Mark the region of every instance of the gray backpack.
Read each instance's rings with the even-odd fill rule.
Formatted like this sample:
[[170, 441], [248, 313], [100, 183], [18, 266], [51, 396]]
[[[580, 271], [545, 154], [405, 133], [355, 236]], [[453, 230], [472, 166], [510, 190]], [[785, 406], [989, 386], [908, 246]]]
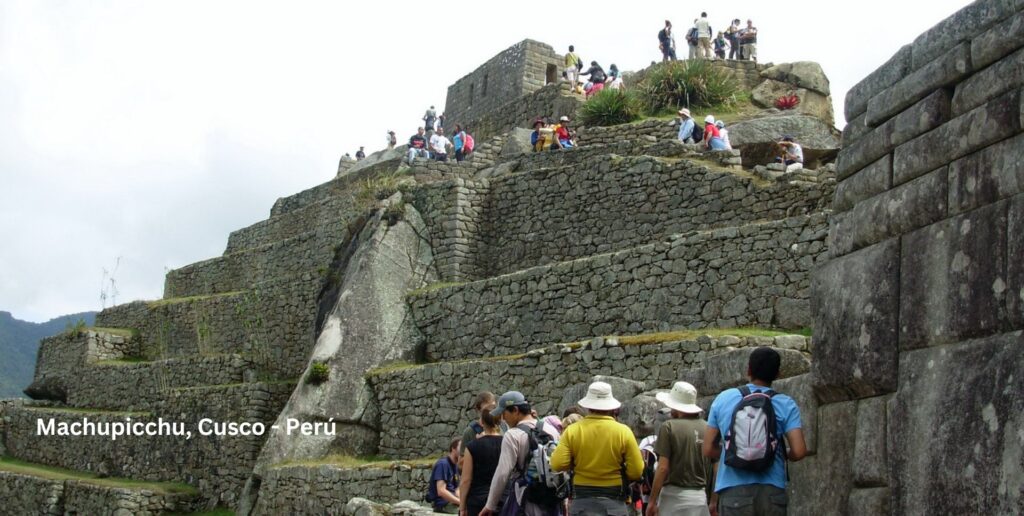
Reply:
[[777, 393], [770, 389], [763, 392], [751, 391], [747, 386], [739, 387], [742, 398], [734, 411], [730, 425], [724, 437], [725, 447], [725, 462], [728, 466], [748, 471], [761, 472], [770, 468], [774, 462], [781, 447], [785, 459], [785, 445], [778, 431], [776, 417], [771, 399]]

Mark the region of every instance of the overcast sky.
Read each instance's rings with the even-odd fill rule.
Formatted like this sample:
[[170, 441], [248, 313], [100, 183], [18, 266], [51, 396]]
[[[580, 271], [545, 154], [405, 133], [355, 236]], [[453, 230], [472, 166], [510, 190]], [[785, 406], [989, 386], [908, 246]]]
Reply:
[[757, 2], [753, 1], [686, 2], [640, 1], [599, 3], [429, 2], [83, 1], [0, 0], [0, 309], [34, 322], [68, 313], [99, 309], [103, 269], [113, 272], [119, 292], [117, 302], [161, 297], [165, 270], [222, 254], [229, 232], [266, 218], [274, 200], [333, 178], [339, 156], [365, 145], [370, 151], [383, 147], [385, 130], [394, 129], [404, 141], [430, 103], [442, 110], [447, 87], [508, 46], [528, 37], [551, 44], [561, 53], [572, 43], [584, 59], [635, 71], [658, 57], [656, 34], [666, 18], [680, 28], [706, 9], [715, 30], [724, 29], [731, 18], [752, 18], [759, 29], [759, 57], [763, 62], [818, 61], [830, 78], [840, 128], [844, 93], [920, 33], [969, 3], [964, 1]]

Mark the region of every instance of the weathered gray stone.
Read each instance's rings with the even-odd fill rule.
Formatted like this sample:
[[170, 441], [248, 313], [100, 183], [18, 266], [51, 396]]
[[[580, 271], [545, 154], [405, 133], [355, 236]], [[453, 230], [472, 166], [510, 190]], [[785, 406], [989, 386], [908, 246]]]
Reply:
[[807, 168], [816, 168], [818, 163], [829, 160], [836, 155], [840, 147], [839, 132], [832, 126], [817, 117], [805, 115], [782, 115], [758, 118], [737, 123], [729, 127], [730, 140], [734, 148], [742, 150], [744, 166], [751, 167], [756, 164], [769, 163], [777, 153], [777, 143], [783, 135], [791, 135], [803, 148]]
[[869, 133], [849, 147], [842, 150], [837, 163], [837, 178], [843, 180], [888, 154], [899, 145], [931, 130], [949, 120], [951, 94], [945, 90], [939, 90], [919, 102]]
[[363, 498], [356, 497], [351, 499], [346, 503], [344, 511], [344, 516], [391, 516], [390, 507], [385, 504], [379, 504]]
[[892, 168], [891, 155], [887, 155], [879, 160], [849, 177], [837, 186], [833, 208], [834, 212], [843, 212], [852, 208], [859, 202], [891, 189], [891, 172]]
[[829, 80], [819, 64], [815, 62], [803, 61], [776, 65], [766, 69], [761, 72], [762, 77], [790, 84], [816, 92], [826, 96], [830, 96]]
[[949, 169], [949, 206], [950, 214], [958, 214], [1024, 192], [1024, 133], [988, 147], [951, 163]]
[[999, 23], [972, 40], [971, 45], [972, 63], [976, 69], [980, 69], [1000, 59], [1024, 45], [1024, 12], [1018, 12], [1017, 14]]
[[900, 349], [904, 350], [955, 342], [998, 332], [1007, 326], [1005, 299], [1007, 292], [1006, 252], [1007, 248], [1007, 202], [996, 203], [918, 230], [903, 237], [900, 285]]
[[865, 135], [869, 133], [874, 129], [866, 125], [866, 113], [863, 113], [852, 120], [848, 120], [842, 132], [842, 147], [847, 148], [860, 139]]
[[820, 399], [837, 400], [870, 396], [892, 392], [896, 387], [898, 353], [897, 342], [898, 331], [900, 251], [899, 239], [892, 239], [833, 260], [818, 269], [812, 281], [812, 307], [815, 313], [812, 371]]
[[872, 488], [854, 489], [849, 496], [849, 503], [847, 507], [847, 514], [854, 515], [877, 515], [890, 514], [891, 489], [884, 487], [879, 488]]
[[842, 513], [837, 509], [845, 507], [853, 484], [851, 480], [854, 449], [854, 431], [856, 423], [856, 402], [844, 402], [818, 407], [818, 433], [817, 454], [789, 465], [790, 478], [787, 490], [790, 496], [790, 509], [800, 508], [799, 513], [818, 515]]
[[960, 514], [1017, 514], [1024, 506], [1024, 435], [1020, 431], [1024, 423], [1024, 396], [1020, 395], [1020, 375], [1024, 368], [1024, 333], [1014, 332], [981, 340], [907, 352], [901, 361], [899, 387], [889, 425], [895, 514], [926, 513]]
[[893, 184], [898, 185], [953, 161], [974, 151], [1020, 132], [1020, 91], [1014, 90], [964, 114], [951, 120], [937, 129], [923, 135], [896, 148], [893, 160]]
[[947, 213], [948, 167], [943, 167], [930, 173], [859, 203], [847, 214], [833, 218], [831, 253], [835, 256], [840, 256], [847, 253], [924, 226], [944, 218]]
[[67, 398], [67, 380], [62, 376], [46, 376], [36, 380], [23, 391], [28, 397], [38, 400], [49, 400], [53, 401], [66, 402]]
[[811, 374], [803, 374], [774, 381], [772, 387], [776, 392], [783, 393], [793, 398], [800, 410], [802, 429], [807, 447], [808, 454], [812, 455], [817, 453], [818, 415], [818, 402], [814, 391], [813, 378]]
[[[707, 357], [704, 362], [706, 390], [702, 394], [716, 394], [725, 389], [742, 385], [749, 381], [747, 374], [750, 355], [755, 348], [743, 348], [725, 352]], [[782, 358], [779, 375], [779, 379], [787, 378], [805, 373], [809, 370], [810, 362], [801, 352], [793, 350], [775, 348]]]
[[810, 304], [807, 299], [796, 299], [784, 297], [777, 298], [774, 308], [775, 320], [774, 322], [775, 326], [786, 329], [797, 329], [809, 327], [812, 322]]
[[848, 92], [845, 99], [845, 119], [852, 120], [866, 112], [870, 100], [876, 95], [905, 77], [910, 70], [911, 62], [911, 45], [905, 45], [880, 67], [852, 87]]
[[634, 397], [628, 400], [624, 400], [617, 420], [630, 428], [638, 439], [645, 437], [654, 433], [653, 424], [657, 411], [664, 406], [657, 401], [653, 393], [648, 394], [646, 393]]
[[858, 487], [870, 487], [885, 486], [889, 484], [887, 415], [888, 406], [892, 396], [885, 396], [865, 399], [858, 401], [853, 480]]
[[1010, 327], [1014, 329], [1024, 329], [1024, 261], [1017, 258], [1024, 256], [1024, 195], [1019, 195], [1011, 199], [1008, 210], [1007, 249], [1009, 258], [1007, 265], [1008, 286], [1007, 299], [1007, 308]]
[[750, 92], [751, 102], [760, 107], [770, 109], [775, 108], [775, 103], [781, 96], [793, 94], [797, 96], [799, 103], [789, 112], [810, 115], [825, 121], [830, 125], [834, 125], [834, 113], [830, 97], [802, 87], [797, 87], [792, 84], [771, 79], [766, 79]]
[[961, 42], [977, 36], [996, 23], [1022, 8], [1021, 0], [977, 0], [939, 23], [915, 39], [912, 46], [913, 70], [921, 69]]
[[870, 126], [876, 126], [938, 89], [954, 84], [971, 72], [969, 44], [964, 43], [951, 50], [940, 58], [910, 74], [870, 100], [868, 104], [866, 123]]
[[1007, 91], [1021, 87], [1024, 83], [1024, 48], [1008, 56], [960, 83], [957, 87], [952, 102], [952, 115], [958, 116], [981, 105]]

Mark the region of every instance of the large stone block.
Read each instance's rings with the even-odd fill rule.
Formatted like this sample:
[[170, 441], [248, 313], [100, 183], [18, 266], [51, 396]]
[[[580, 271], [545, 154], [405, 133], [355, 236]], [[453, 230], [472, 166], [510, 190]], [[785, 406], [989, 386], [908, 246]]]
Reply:
[[939, 126], [949, 120], [951, 94], [945, 90], [939, 90], [869, 133], [849, 147], [842, 150], [837, 165], [837, 178], [843, 180], [891, 152], [896, 147]]
[[1017, 14], [999, 23], [972, 40], [971, 45], [972, 63], [976, 69], [989, 65], [1024, 45], [1024, 12], [1018, 12]]
[[915, 39], [912, 50], [912, 69], [917, 70], [923, 68], [962, 41], [968, 40], [982, 33], [988, 28], [1022, 8], [1024, 4], [1021, 0], [977, 0], [939, 23]]
[[833, 203], [833, 211], [838, 212], [847, 211], [859, 202], [891, 189], [891, 180], [892, 162], [891, 155], [885, 155], [884, 157], [839, 183], [836, 189], [835, 199]]
[[984, 147], [1020, 132], [1020, 91], [1014, 90], [964, 114], [951, 120], [938, 128], [896, 148], [893, 160], [893, 184], [898, 185]]
[[847, 514], [854, 515], [879, 515], [890, 514], [891, 489], [883, 487], [878, 488], [855, 489], [850, 494], [847, 509]]
[[897, 346], [899, 298], [899, 270], [900, 248], [898, 239], [893, 239], [830, 261], [816, 271], [812, 280], [812, 304], [815, 314], [812, 372], [819, 397], [827, 401], [872, 396], [892, 392], [896, 387], [898, 350]]
[[905, 350], [954, 342], [995, 333], [1007, 326], [1005, 298], [1007, 292], [1006, 255], [1007, 202], [1003, 201], [929, 226], [904, 236], [902, 241], [900, 291], [900, 350]]
[[875, 95], [891, 86], [906, 76], [910, 69], [911, 63], [911, 45], [906, 45], [894, 54], [889, 60], [850, 89], [846, 95], [844, 112], [846, 120], [852, 120], [865, 113], [869, 102]]
[[1024, 50], [1019, 50], [963, 81], [956, 88], [952, 103], [952, 115], [958, 116], [1009, 90], [1021, 87], [1024, 83]]
[[866, 112], [851, 120], [848, 120], [846, 125], [843, 130], [842, 139], [842, 144], [843, 148], [847, 148], [874, 129], [866, 125]]
[[831, 252], [833, 256], [839, 256], [886, 239], [929, 224], [945, 217], [947, 213], [947, 167], [943, 167], [931, 173], [861, 202], [855, 206], [853, 210], [841, 217], [834, 217]]
[[800, 62], [785, 63], [773, 66], [762, 71], [760, 76], [811, 90], [826, 96], [830, 95], [829, 80], [819, 64], [815, 62], [804, 61]]
[[[749, 359], [751, 354], [755, 348], [741, 348], [710, 356], [704, 360], [706, 390], [702, 394], [716, 394], [725, 389], [746, 384], [749, 380], [747, 375]], [[781, 356], [779, 379], [786, 378], [806, 373], [809, 369], [810, 363], [803, 353], [795, 350], [774, 348]]]
[[949, 210], [951, 214], [956, 214], [974, 209], [1024, 192], [1024, 133], [986, 148], [953, 162], [949, 168]]
[[887, 432], [887, 412], [891, 396], [883, 396], [858, 401], [853, 480], [858, 487], [870, 487], [885, 486], [889, 484], [889, 476]]
[[889, 422], [894, 498], [893, 514], [1020, 514], [1024, 506], [1024, 432], [1024, 401], [1020, 375], [1024, 368], [1024, 334], [1016, 332], [986, 339], [904, 353], [900, 366], [900, 385]]
[[818, 407], [818, 425], [819, 433], [817, 454], [806, 458], [799, 462], [789, 464], [790, 476], [789, 489], [791, 514], [826, 515], [843, 514], [847, 503], [847, 499], [853, 487], [852, 474], [856, 419], [856, 402], [844, 402]]
[[1024, 329], [1024, 258], [1024, 206], [1024, 195], [1019, 195], [1010, 200], [1008, 215], [1007, 243], [1007, 256], [1010, 257], [1007, 264], [1008, 287], [1007, 298], [1007, 309], [1010, 329]]
[[783, 393], [793, 398], [800, 410], [802, 428], [809, 455], [817, 452], [818, 403], [813, 387], [813, 378], [809, 373], [773, 381], [772, 387], [776, 392]]
[[866, 122], [870, 126], [876, 126], [938, 89], [954, 84], [971, 72], [970, 53], [970, 44], [964, 43], [949, 51], [940, 58], [905, 77], [870, 100], [868, 106]]

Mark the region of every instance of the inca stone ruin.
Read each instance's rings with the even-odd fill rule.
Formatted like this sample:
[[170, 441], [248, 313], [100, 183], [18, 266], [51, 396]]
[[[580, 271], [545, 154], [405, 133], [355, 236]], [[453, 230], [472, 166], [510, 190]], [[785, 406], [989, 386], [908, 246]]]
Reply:
[[[448, 120], [471, 126], [479, 148], [465, 163], [403, 162], [402, 147], [341, 165], [335, 179], [276, 201], [267, 220], [231, 233], [223, 255], [168, 272], [163, 299], [123, 304], [101, 312], [95, 327], [42, 341], [31, 400], [0, 400], [0, 453], [27, 466], [0, 468], [0, 501], [8, 514], [156, 514], [226, 507], [240, 514], [427, 514], [419, 504], [434, 460], [471, 419], [470, 400], [480, 390], [522, 390], [541, 413], [555, 413], [582, 396], [581, 386], [602, 375], [625, 403], [620, 419], [639, 435], [658, 407], [653, 394], [683, 379], [697, 386], [705, 408], [719, 391], [744, 383], [745, 364], [752, 347], [772, 346], [783, 356], [782, 377], [773, 387], [792, 396], [801, 408], [810, 457], [790, 465], [790, 514], [1019, 514], [1024, 507], [1024, 261], [1024, 1], [978, 0], [908, 44], [847, 93], [843, 134], [835, 131], [828, 80], [816, 64], [719, 63], [758, 101], [788, 90], [803, 96], [799, 111], [769, 110], [729, 127], [735, 151], [703, 152], [676, 141], [676, 122], [657, 120], [581, 131], [576, 149], [531, 154], [526, 129], [537, 114], [573, 116], [583, 99], [557, 80], [560, 57], [546, 44], [528, 40], [516, 44], [448, 88]], [[87, 421], [101, 427], [113, 423], [180, 423], [195, 436], [38, 436], [40, 420], [58, 427]], [[785, 132], [804, 142], [808, 168], [789, 174], [763, 172], [772, 141]], [[202, 436], [196, 432], [203, 420], [265, 425], [264, 435]], [[330, 435], [305, 436], [285, 431], [289, 419], [330, 427]], [[35, 465], [88, 474], [40, 473]], [[314, 381], [312, 369], [328, 369], [326, 381]], [[494, 81], [512, 69], [513, 81]]]

